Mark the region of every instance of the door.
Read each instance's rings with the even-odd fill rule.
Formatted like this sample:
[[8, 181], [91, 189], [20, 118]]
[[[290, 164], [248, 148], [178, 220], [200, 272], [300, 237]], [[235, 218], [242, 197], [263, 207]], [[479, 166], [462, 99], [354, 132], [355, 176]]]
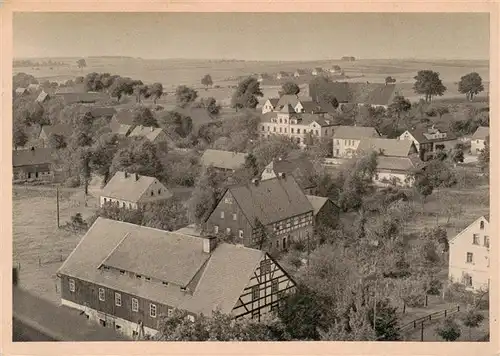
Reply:
[[283, 250], [286, 250], [287, 246], [287, 239], [285, 236], [282, 241], [282, 244]]

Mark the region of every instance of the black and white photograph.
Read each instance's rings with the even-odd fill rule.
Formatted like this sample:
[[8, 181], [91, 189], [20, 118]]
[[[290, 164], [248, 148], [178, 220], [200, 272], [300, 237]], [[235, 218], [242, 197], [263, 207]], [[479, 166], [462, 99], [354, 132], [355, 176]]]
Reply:
[[143, 341], [255, 341], [490, 342], [490, 291], [496, 283], [490, 264], [491, 248], [498, 248], [490, 215], [490, 72], [490, 13], [470, 13], [211, 12], [14, 12], [12, 18], [12, 342]]

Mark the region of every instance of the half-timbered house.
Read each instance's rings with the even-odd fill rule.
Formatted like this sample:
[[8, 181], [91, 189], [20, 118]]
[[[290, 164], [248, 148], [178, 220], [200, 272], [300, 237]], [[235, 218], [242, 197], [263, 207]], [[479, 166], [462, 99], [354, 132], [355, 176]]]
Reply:
[[237, 318], [259, 318], [275, 308], [286, 295], [295, 291], [296, 285], [292, 278], [265, 252], [236, 245], [220, 242], [213, 236], [196, 236], [170, 232], [102, 218], [98, 218], [60, 268], [57, 274], [60, 279], [62, 304], [78, 309], [90, 319], [106, 327], [111, 327], [131, 336], [141, 333], [152, 335], [158, 331], [162, 317], [170, 317], [176, 309], [187, 312], [187, 318], [193, 321], [200, 315], [210, 316], [216, 310]]

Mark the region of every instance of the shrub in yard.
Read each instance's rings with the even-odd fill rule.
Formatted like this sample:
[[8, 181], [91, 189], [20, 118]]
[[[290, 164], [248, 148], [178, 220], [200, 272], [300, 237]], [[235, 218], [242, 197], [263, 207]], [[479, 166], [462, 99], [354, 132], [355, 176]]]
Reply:
[[423, 307], [425, 303], [425, 296], [421, 293], [414, 293], [416, 294], [411, 294], [405, 297], [405, 304], [409, 307]]
[[461, 335], [461, 331], [459, 325], [455, 322], [453, 318], [449, 317], [443, 321], [443, 322], [436, 330], [438, 335], [443, 339], [446, 341], [454, 341], [458, 339]]
[[80, 178], [77, 176], [73, 177], [69, 177], [64, 183], [64, 186], [70, 188], [75, 188], [80, 186]]
[[429, 285], [429, 289], [427, 290], [427, 294], [432, 295], [440, 295], [440, 291], [442, 287], [442, 282], [436, 279], [433, 280], [432, 279]]
[[472, 338], [472, 328], [476, 328], [482, 323], [484, 319], [484, 315], [475, 310], [471, 309], [462, 317], [462, 321], [463, 325], [467, 327], [469, 330], [469, 339], [471, 342]]

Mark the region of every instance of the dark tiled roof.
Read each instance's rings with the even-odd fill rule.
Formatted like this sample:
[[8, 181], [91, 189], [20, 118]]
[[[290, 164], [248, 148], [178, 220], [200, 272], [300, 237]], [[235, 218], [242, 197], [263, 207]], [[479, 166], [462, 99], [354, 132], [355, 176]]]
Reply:
[[[135, 174], [132, 174], [119, 171], [115, 173], [115, 174], [102, 190], [101, 196], [133, 202], [139, 202], [148, 188], [153, 184], [157, 184], [160, 189], [164, 192], [168, 190], [155, 178], [141, 175], [137, 175], [138, 179], [136, 179]], [[170, 193], [166, 193], [163, 197], [168, 198]]]
[[334, 133], [333, 137], [341, 139], [356, 139], [373, 138], [380, 137], [376, 129], [372, 127], [350, 126], [336, 126], [334, 129]]
[[135, 127], [129, 135], [129, 137], [132, 137], [136, 136], [141, 137], [145, 137], [151, 141], [153, 141], [163, 132], [162, 128], [151, 127], [147, 127], [140, 125]]
[[357, 152], [363, 152], [374, 151], [378, 152], [382, 151], [384, 156], [388, 156], [405, 157], [409, 156], [413, 142], [409, 140], [387, 139], [383, 138], [368, 138], [361, 141], [359, 145], [358, 144]]
[[478, 127], [472, 137], [473, 140], [482, 139], [480, 140], [485, 140], [488, 135], [489, 137], [489, 127], [484, 127], [480, 126], [482, 127]]
[[89, 112], [93, 118], [105, 117], [109, 118], [113, 116], [113, 115], [117, 113], [116, 109], [112, 107], [93, 107]]
[[13, 163], [13, 167], [26, 166], [41, 164], [47, 164], [52, 162], [52, 148], [39, 148], [34, 150], [28, 149], [30, 150], [17, 150], [13, 151], [13, 155], [12, 157]]
[[377, 159], [378, 164], [377, 165], [377, 170], [387, 170], [391, 171], [410, 172], [416, 168], [412, 160], [408, 157], [394, 157], [378, 156]]
[[[261, 251], [223, 243], [219, 244], [210, 254], [202, 251], [203, 242], [202, 238], [140, 226], [113, 220], [98, 218], [58, 271], [59, 273], [101, 285], [166, 305], [195, 313], [202, 313], [208, 316], [218, 307], [222, 313], [230, 313], [249, 281], [251, 276], [265, 253]], [[163, 278], [171, 282], [166, 286], [160, 283], [108, 273], [97, 268], [109, 257], [108, 262], [137, 273], [150, 273], [152, 278]], [[189, 285], [189, 294], [180, 290], [181, 285]]]
[[49, 96], [48, 92], [42, 91], [38, 96], [36, 100], [36, 102], [42, 102], [48, 98]]
[[315, 185], [312, 179], [312, 175], [315, 169], [313, 164], [307, 157], [301, 156], [293, 156], [283, 159], [277, 159], [272, 162], [273, 170], [276, 175], [281, 172], [294, 177], [299, 186], [303, 189], [307, 189], [315, 186]]
[[292, 176], [285, 176], [285, 178], [274, 178], [244, 185], [235, 186], [228, 188], [232, 195], [239, 205], [251, 225], [255, 225], [255, 219], [258, 219], [261, 223], [265, 225], [304, 213], [311, 212], [313, 209], [310, 203], [300, 187]]
[[313, 207], [314, 210], [313, 213], [315, 216], [320, 211], [327, 202], [329, 199], [329, 198], [317, 196], [310, 195], [306, 195], [306, 196], [310, 202]]
[[53, 134], [61, 135], [62, 136], [67, 137], [71, 136], [72, 132], [72, 128], [71, 125], [67, 124], [56, 124], [54, 125], [49, 125], [43, 126], [42, 130], [47, 136], [48, 137]]
[[219, 150], [208, 149], [202, 154], [201, 161], [202, 165], [207, 166], [212, 166], [216, 168], [224, 169], [228, 169], [235, 170], [241, 167], [245, 162], [246, 153], [242, 153]]
[[270, 98], [272, 99], [268, 99], [273, 107], [277, 107], [276, 106], [280, 99], [278, 98]]
[[442, 133], [446, 133], [446, 137], [436, 138], [430, 138], [425, 136], [430, 133], [428, 131], [433, 129], [431, 128], [416, 128], [418, 129], [408, 130], [408, 132], [420, 143], [439, 142], [455, 140], [457, 139], [456, 135], [452, 132], [448, 131], [449, 132], [442, 131], [444, 130], [438, 130]]

